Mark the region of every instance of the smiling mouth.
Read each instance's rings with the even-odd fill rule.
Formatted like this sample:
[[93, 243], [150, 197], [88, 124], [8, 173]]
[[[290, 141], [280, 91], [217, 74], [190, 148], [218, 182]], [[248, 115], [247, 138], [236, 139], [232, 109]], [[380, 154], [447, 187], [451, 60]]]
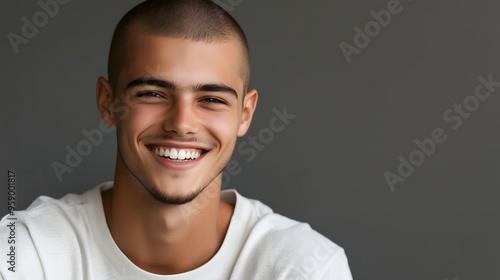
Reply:
[[208, 151], [197, 149], [190, 149], [170, 148], [166, 147], [149, 145], [148, 147], [150, 151], [151, 151], [158, 156], [174, 161], [180, 161], [178, 162], [186, 161], [190, 161], [195, 160]]

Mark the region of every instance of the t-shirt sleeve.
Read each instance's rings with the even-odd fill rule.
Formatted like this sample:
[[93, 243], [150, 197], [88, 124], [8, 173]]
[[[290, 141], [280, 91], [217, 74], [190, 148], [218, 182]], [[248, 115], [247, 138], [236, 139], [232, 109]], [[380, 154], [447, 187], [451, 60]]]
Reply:
[[278, 215], [270, 215], [261, 219], [251, 232], [240, 255], [235, 269], [243, 279], [318, 280], [352, 280], [347, 258], [344, 249], [312, 229], [308, 224], [300, 223]]
[[343, 249], [339, 249], [331, 258], [329, 262], [324, 266], [323, 270], [320, 270], [316, 278], [314, 279], [323, 280], [352, 280], [352, 275], [349, 267], [347, 258], [345, 253]]

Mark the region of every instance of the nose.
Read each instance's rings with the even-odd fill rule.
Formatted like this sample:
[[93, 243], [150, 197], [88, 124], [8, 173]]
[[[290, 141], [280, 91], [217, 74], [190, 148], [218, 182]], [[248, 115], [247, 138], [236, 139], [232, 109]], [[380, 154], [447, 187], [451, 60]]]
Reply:
[[199, 119], [198, 115], [196, 111], [195, 104], [188, 99], [178, 98], [175, 102], [169, 109], [164, 122], [164, 129], [169, 132], [177, 134], [180, 136], [185, 136], [198, 133], [199, 127]]

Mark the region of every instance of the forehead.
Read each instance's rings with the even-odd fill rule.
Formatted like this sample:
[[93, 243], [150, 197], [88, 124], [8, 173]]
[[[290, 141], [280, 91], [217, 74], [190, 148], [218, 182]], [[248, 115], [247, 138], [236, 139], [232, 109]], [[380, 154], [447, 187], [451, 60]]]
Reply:
[[131, 34], [126, 42], [123, 65], [118, 80], [121, 85], [135, 79], [148, 76], [154, 76], [167, 79], [181, 86], [185, 86], [202, 83], [225, 83], [237, 89], [243, 88], [243, 80], [240, 74], [242, 61], [241, 46], [238, 40], [234, 39], [218, 42], [195, 41], [187, 39], [141, 34]]

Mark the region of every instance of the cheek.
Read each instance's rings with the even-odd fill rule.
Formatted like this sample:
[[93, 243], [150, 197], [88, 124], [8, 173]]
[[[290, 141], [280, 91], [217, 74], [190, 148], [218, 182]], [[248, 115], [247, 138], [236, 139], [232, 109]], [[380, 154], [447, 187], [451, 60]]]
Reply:
[[217, 114], [203, 114], [202, 118], [205, 124], [206, 129], [218, 139], [218, 141], [224, 144], [227, 144], [227, 142], [235, 141], [238, 125], [238, 118], [237, 114], [225, 114], [219, 113]]
[[119, 122], [117, 126], [119, 130], [123, 132], [123, 136], [132, 138], [131, 142], [139, 135], [149, 127], [153, 125], [162, 119], [160, 117], [164, 114], [164, 110], [159, 106], [144, 106], [136, 105], [130, 107], [129, 114]]

